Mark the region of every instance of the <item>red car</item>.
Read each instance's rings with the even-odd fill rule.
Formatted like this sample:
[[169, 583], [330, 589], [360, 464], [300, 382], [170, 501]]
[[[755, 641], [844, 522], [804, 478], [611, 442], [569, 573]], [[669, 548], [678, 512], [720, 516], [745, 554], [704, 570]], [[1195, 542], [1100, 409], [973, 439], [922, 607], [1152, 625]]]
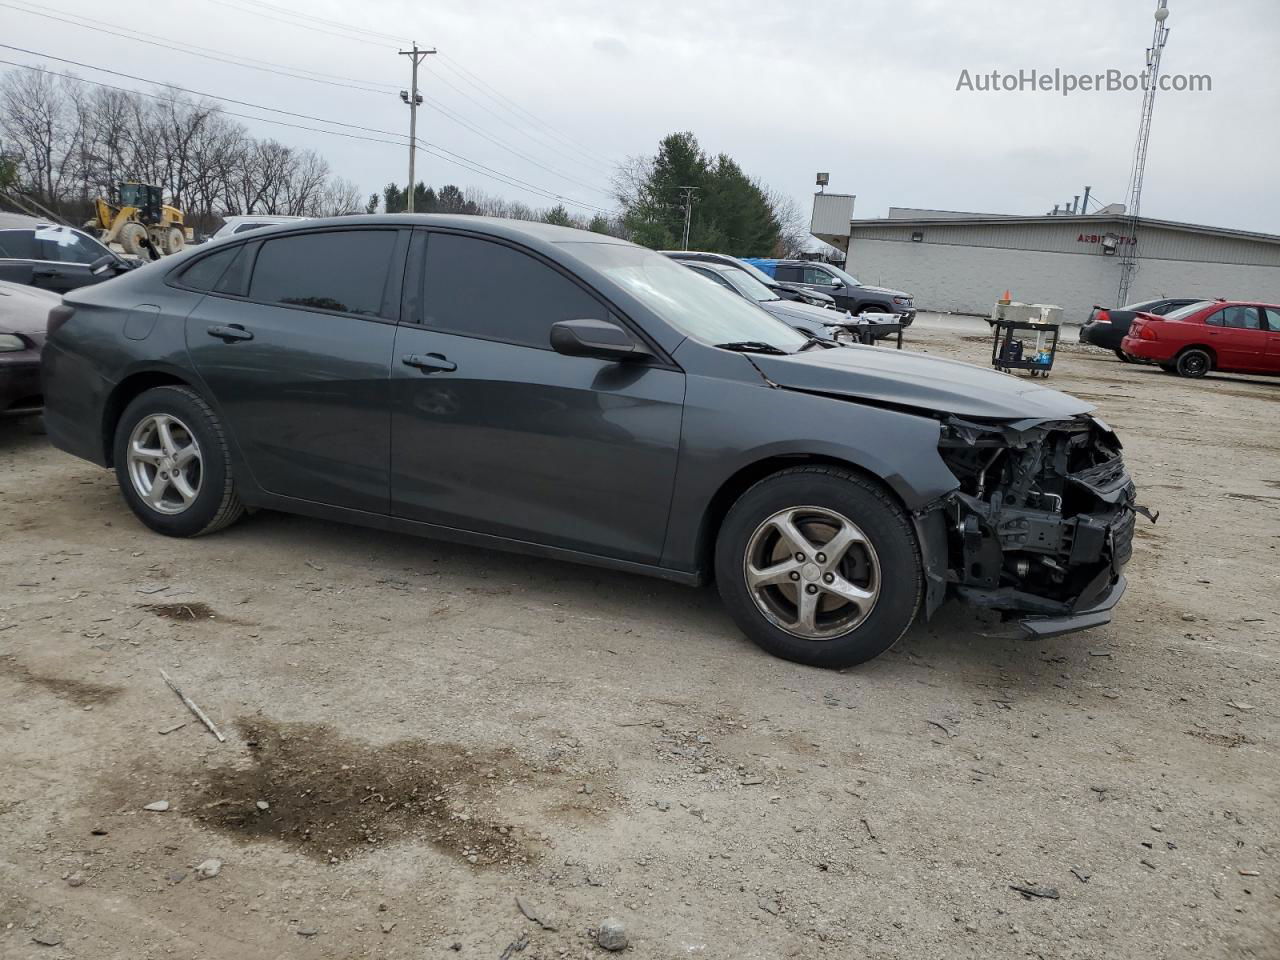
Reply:
[[1162, 317], [1139, 312], [1122, 342], [1122, 351], [1135, 357], [1155, 362], [1168, 372], [1175, 372], [1184, 377], [1202, 377], [1212, 370], [1224, 372], [1280, 374], [1280, 306], [1253, 302], [1217, 300], [1197, 302]]

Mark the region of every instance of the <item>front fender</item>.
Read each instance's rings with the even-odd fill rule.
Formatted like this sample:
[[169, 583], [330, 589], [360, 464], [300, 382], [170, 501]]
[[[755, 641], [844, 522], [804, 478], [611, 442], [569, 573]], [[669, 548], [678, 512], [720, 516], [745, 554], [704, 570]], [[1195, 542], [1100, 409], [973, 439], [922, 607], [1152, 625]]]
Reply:
[[[847, 400], [774, 388], [762, 380], [733, 382], [690, 375], [687, 379], [685, 408], [677, 476], [662, 564], [686, 571], [698, 570], [701, 531], [719, 492], [752, 467], [766, 461], [819, 460], [846, 463], [880, 479], [893, 491], [908, 512], [918, 512], [959, 485], [938, 452], [940, 425], [934, 418]], [[734, 394], [726, 401], [725, 391]]]

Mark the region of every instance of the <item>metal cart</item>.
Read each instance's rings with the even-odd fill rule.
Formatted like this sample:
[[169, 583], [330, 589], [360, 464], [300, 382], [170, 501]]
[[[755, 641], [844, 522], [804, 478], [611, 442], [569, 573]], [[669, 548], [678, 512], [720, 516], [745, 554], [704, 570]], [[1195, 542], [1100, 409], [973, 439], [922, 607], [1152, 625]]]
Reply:
[[[1048, 377], [1056, 355], [1060, 324], [1020, 321], [992, 320], [993, 337], [992, 364], [994, 368], [1003, 372], [1011, 372], [1015, 370], [1028, 370], [1032, 376]], [[1014, 336], [1020, 331], [1034, 334], [1034, 346], [1029, 349], [1028, 338]]]

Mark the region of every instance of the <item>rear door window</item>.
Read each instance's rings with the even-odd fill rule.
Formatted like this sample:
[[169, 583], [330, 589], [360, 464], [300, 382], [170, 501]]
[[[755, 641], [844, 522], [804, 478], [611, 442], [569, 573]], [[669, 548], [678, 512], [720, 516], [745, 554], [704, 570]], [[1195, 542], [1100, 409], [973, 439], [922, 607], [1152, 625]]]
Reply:
[[25, 229], [17, 230], [0, 230], [0, 258], [9, 259], [36, 259], [35, 252], [36, 247], [33, 230]]
[[597, 299], [558, 270], [531, 255], [501, 243], [453, 234], [431, 233], [427, 241], [420, 322], [430, 328], [450, 333], [550, 350], [550, 327], [554, 322], [572, 319], [609, 319], [609, 312]]
[[787, 282], [803, 282], [803, 274], [799, 267], [786, 265], [779, 265], [775, 268], [774, 279]]
[[396, 242], [396, 230], [369, 229], [291, 235], [263, 242], [254, 267], [248, 293], [249, 298], [256, 301], [367, 316], [384, 315], [384, 297]]
[[36, 241], [40, 259], [56, 262], [88, 264], [109, 253], [103, 246], [87, 236], [67, 227], [45, 227], [36, 230]]
[[1223, 326], [1239, 329], [1257, 330], [1261, 329], [1260, 308], [1252, 306], [1233, 306], [1225, 308], [1221, 313], [1223, 317]]

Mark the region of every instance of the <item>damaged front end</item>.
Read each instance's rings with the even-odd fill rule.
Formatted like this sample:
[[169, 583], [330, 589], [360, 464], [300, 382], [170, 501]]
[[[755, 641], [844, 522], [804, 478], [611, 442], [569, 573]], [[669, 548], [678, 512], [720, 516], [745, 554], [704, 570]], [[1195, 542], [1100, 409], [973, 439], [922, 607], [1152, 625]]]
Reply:
[[1017, 618], [1030, 636], [1047, 636], [1105, 624], [1126, 586], [1121, 570], [1131, 555], [1136, 513], [1156, 518], [1134, 502], [1136, 491], [1122, 460], [1120, 439], [1100, 420], [1085, 414], [1067, 420], [1002, 422], [980, 422], [952, 416], [944, 419], [938, 451], [960, 485], [931, 508], [931, 526], [946, 529], [945, 573], [938, 569], [951, 591], [973, 605], [998, 612], [1006, 619]]

